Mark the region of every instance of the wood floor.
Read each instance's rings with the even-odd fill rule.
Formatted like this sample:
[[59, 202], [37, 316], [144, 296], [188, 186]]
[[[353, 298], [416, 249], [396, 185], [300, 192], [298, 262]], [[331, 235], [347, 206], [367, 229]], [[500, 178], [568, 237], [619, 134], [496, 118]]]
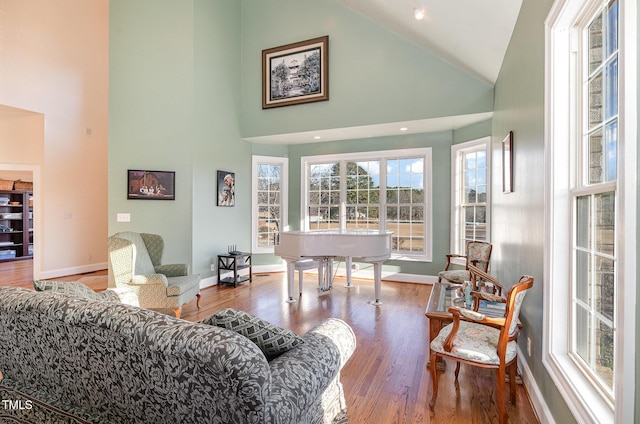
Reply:
[[[352, 424], [431, 423], [497, 423], [495, 376], [494, 372], [462, 365], [459, 378], [459, 388], [454, 384], [453, 373], [455, 365], [451, 362], [440, 376], [439, 393], [434, 414], [428, 408], [432, 385], [429, 371], [425, 367], [428, 354], [428, 321], [424, 313], [431, 285], [383, 282], [382, 306], [376, 307], [369, 304], [374, 294], [372, 282], [355, 280], [353, 289], [345, 289], [343, 279], [337, 278], [330, 293], [319, 297], [316, 291], [317, 282], [312, 275], [306, 276], [304, 293], [299, 302], [294, 304], [286, 304], [286, 279], [284, 273], [254, 274], [253, 284], [246, 283], [236, 288], [215, 286], [202, 290], [201, 309], [197, 310], [194, 301], [184, 306], [181, 318], [191, 321], [199, 320], [225, 307], [232, 307], [246, 311], [273, 323], [303, 334], [326, 317], [337, 317], [346, 321], [354, 330], [358, 343], [356, 351], [342, 371], [342, 381], [348, 406], [349, 420]], [[32, 288], [31, 261], [17, 261], [0, 264], [0, 284]], [[509, 423], [539, 423], [523, 385], [518, 385], [517, 405], [508, 404]], [[106, 270], [94, 273], [66, 277], [57, 279], [81, 281], [97, 291], [107, 288]]]

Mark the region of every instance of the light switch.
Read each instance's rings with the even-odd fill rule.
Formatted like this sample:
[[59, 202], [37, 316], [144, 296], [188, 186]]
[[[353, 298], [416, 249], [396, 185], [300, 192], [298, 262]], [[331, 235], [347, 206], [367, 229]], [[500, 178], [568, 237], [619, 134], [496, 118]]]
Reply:
[[130, 222], [130, 214], [128, 213], [118, 213], [117, 216], [117, 222]]

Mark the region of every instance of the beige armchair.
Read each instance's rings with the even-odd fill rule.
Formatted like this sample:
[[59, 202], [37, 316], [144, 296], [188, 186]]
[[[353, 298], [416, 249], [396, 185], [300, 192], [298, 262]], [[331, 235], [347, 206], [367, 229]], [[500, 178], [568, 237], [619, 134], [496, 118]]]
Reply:
[[160, 235], [134, 232], [119, 232], [108, 238], [109, 262], [109, 287], [126, 288], [134, 294], [138, 302], [138, 306], [151, 309], [172, 308], [177, 318], [181, 315], [182, 305], [196, 298], [196, 305], [199, 310], [200, 290], [200, 275], [189, 275], [189, 266], [185, 264], [161, 264], [164, 245], [163, 239]]

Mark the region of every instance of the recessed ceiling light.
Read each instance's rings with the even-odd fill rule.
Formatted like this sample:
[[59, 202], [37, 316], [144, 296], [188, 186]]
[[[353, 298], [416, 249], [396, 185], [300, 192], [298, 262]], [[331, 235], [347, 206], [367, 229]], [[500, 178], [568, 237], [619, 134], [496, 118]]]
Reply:
[[425, 13], [424, 9], [419, 8], [415, 8], [414, 11], [414, 17], [416, 20], [420, 20], [424, 19], [425, 15]]
[[313, 138], [316, 140], [318, 140], [322, 138], [321, 136], [314, 136]]
[[406, 131], [409, 129], [406, 127], [402, 127], [398, 130], [402, 131]]

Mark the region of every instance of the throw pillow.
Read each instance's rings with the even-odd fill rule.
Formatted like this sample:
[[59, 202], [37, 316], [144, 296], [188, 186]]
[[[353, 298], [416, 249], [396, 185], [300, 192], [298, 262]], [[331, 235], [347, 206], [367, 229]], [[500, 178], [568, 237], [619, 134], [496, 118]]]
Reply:
[[256, 344], [269, 360], [273, 359], [283, 353], [302, 343], [303, 339], [291, 330], [279, 327], [243, 311], [239, 311], [232, 308], [226, 308], [203, 320], [201, 322], [232, 330], [244, 336]]
[[35, 280], [33, 283], [35, 291], [45, 291], [61, 293], [92, 300], [104, 299], [104, 297], [95, 292], [87, 286], [79, 282], [71, 281], [51, 281]]

